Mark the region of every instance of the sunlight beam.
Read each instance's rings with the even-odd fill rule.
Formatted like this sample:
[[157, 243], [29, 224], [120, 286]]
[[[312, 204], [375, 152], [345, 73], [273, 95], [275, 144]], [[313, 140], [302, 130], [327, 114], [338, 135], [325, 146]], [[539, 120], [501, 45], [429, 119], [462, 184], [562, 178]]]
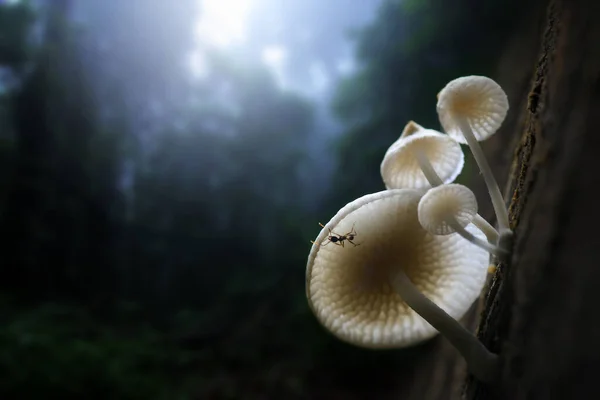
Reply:
[[286, 86], [285, 71], [286, 62], [287, 62], [288, 53], [286, 48], [278, 45], [271, 45], [263, 48], [261, 52], [261, 59], [264, 64], [272, 71], [278, 84], [282, 88]]
[[246, 29], [247, 22], [251, 6], [251, 0], [201, 0], [199, 18], [195, 28], [196, 40], [202, 44], [223, 48], [238, 44], [244, 43], [247, 34]]

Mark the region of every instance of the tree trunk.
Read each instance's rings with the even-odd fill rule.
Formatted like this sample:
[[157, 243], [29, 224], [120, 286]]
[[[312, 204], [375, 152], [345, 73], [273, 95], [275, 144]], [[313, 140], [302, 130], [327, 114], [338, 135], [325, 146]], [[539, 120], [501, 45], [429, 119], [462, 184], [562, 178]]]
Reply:
[[[596, 266], [600, 239], [600, 212], [594, 198], [595, 184], [600, 184], [596, 152], [600, 152], [600, 140], [595, 123], [600, 123], [600, 38], [599, 3], [592, 0], [551, 0], [548, 5], [539, 55], [526, 104], [519, 111], [519, 123], [514, 131], [519, 140], [509, 178], [510, 209], [511, 221], [516, 233], [512, 261], [506, 265], [500, 265], [489, 290], [479, 329], [481, 338], [491, 349], [500, 353], [505, 361], [501, 383], [494, 387], [487, 387], [473, 380], [468, 381], [465, 392], [467, 399], [506, 398], [510, 399], [599, 398], [600, 389], [592, 376], [600, 374], [600, 345], [594, 341], [600, 337], [600, 320], [596, 308], [600, 303], [600, 291], [596, 284], [600, 277], [600, 269]], [[523, 62], [515, 59], [512, 64], [515, 69]]]
[[547, 399], [600, 398], [600, 387], [594, 378], [600, 375], [600, 314], [597, 309], [600, 304], [600, 269], [597, 264], [600, 253], [600, 213], [595, 196], [600, 180], [600, 168], [596, 164], [600, 150], [600, 82], [600, 3], [593, 0], [551, 0], [547, 7], [545, 29], [526, 107], [520, 110], [523, 122], [515, 132], [520, 139], [509, 180], [511, 199], [509, 210], [516, 235], [512, 262], [500, 266], [487, 298], [480, 326], [480, 335], [485, 343], [502, 355], [505, 361], [501, 383], [496, 387], [485, 387], [471, 380], [466, 387], [467, 398]]
[[[596, 195], [600, 187], [600, 120], [600, 2], [593, 0], [539, 0], [539, 13], [528, 16], [504, 55], [497, 79], [508, 92], [511, 109], [502, 129], [484, 145], [501, 183], [508, 177], [506, 194], [515, 238], [512, 258], [509, 263], [499, 266], [485, 293], [478, 330], [480, 339], [492, 350], [499, 353], [504, 361], [502, 379], [497, 385], [487, 386], [469, 377], [464, 384], [464, 364], [441, 339], [434, 353], [418, 367], [410, 399], [440, 399], [461, 398], [472, 399], [545, 399], [600, 398], [600, 385], [596, 382], [600, 373], [600, 205]], [[491, 215], [490, 207], [481, 209], [486, 217]], [[482, 196], [486, 189], [481, 185], [476, 189]]]

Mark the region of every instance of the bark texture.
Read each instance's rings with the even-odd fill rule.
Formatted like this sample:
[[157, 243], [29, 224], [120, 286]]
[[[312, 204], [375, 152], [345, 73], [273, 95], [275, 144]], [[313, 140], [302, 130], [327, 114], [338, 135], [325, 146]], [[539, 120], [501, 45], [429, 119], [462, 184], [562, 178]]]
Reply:
[[501, 354], [504, 360], [502, 381], [496, 386], [490, 387], [469, 379], [464, 391], [466, 399], [547, 399], [600, 398], [600, 388], [596, 381], [600, 373], [600, 269], [598, 263], [600, 252], [600, 210], [596, 195], [600, 190], [600, 34], [600, 3], [592, 0], [550, 0], [546, 8], [545, 25], [536, 66], [526, 103], [522, 100], [520, 114], [514, 132], [519, 139], [509, 177], [510, 210], [511, 223], [516, 233], [512, 261], [506, 265], [500, 265], [488, 292], [479, 328], [480, 337], [491, 349]]
[[[508, 264], [499, 265], [486, 290], [478, 309], [468, 316], [466, 324], [473, 327], [478, 320], [477, 334], [490, 349], [500, 354], [503, 360], [503, 372], [500, 383], [493, 386], [484, 385], [465, 374], [465, 364], [442, 338], [434, 342], [428, 356], [415, 366], [414, 379], [408, 399], [547, 399], [600, 398], [600, 282], [600, 175], [600, 0], [531, 0], [536, 4], [528, 10], [522, 26], [516, 26], [514, 37], [505, 51], [496, 78], [508, 93], [511, 110], [501, 130], [483, 145], [501, 185], [505, 185], [511, 223], [515, 233], [513, 256]], [[481, 212], [490, 222], [493, 212], [488, 202], [481, 200]], [[486, 192], [481, 178], [472, 186], [482, 200]]]

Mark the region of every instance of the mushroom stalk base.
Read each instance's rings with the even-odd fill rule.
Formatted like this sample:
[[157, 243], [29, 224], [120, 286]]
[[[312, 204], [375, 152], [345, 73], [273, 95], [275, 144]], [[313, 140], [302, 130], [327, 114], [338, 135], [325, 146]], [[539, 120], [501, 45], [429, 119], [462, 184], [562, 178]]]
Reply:
[[484, 233], [490, 243], [498, 243], [499, 239], [499, 235], [497, 230], [487, 221], [483, 217], [476, 213], [472, 221], [473, 224]]
[[479, 238], [474, 235], [466, 230], [462, 225], [460, 225], [456, 219], [449, 219], [445, 222], [461, 236], [473, 244], [477, 246], [502, 259], [506, 257], [508, 253], [503, 249], [497, 246]]
[[466, 361], [469, 369], [476, 378], [485, 383], [492, 383], [498, 380], [500, 376], [500, 359], [498, 355], [490, 352], [476, 337], [458, 322], [420, 292], [404, 272], [400, 270], [392, 277], [392, 285], [409, 307], [416, 312], [451, 342], [450, 343], [459, 351]]
[[474, 135], [469, 123], [463, 118], [456, 118], [456, 121], [459, 126], [472, 153], [478, 165], [488, 189], [492, 203], [494, 209], [497, 217], [500, 234], [502, 235], [504, 231], [510, 231], [508, 214], [504, 200], [494, 176], [481, 147]]

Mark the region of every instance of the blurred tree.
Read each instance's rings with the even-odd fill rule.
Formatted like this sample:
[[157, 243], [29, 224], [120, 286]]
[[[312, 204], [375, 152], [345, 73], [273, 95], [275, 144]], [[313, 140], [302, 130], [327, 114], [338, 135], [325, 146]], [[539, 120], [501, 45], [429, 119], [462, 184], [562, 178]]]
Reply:
[[[6, 287], [27, 288], [40, 296], [53, 295], [98, 300], [119, 288], [121, 296], [149, 303], [168, 314], [179, 306], [207, 306], [223, 293], [269, 297], [276, 288], [292, 300], [284, 286], [296, 281], [280, 265], [302, 265], [305, 257], [307, 232], [315, 229], [305, 215], [313, 196], [306, 188], [306, 172], [313, 168], [306, 156], [313, 131], [313, 105], [294, 94], [281, 92], [265, 68], [206, 53], [213, 72], [207, 79], [191, 81], [176, 59], [184, 60], [190, 48], [191, 3], [173, 13], [161, 8], [146, 9], [141, 17], [136, 6], [118, 4], [117, 28], [93, 38], [70, 21], [69, 15], [76, 4], [59, 0], [37, 10], [45, 29], [41, 35], [43, 45], [29, 63], [34, 67], [10, 99], [17, 160], [3, 226], [11, 238], [3, 244], [14, 277], [5, 281]], [[130, 27], [141, 19], [170, 29], [147, 31], [141, 23], [139, 34], [130, 35]], [[89, 25], [103, 24], [115, 9], [100, 6]]]
[[107, 143], [108, 136], [101, 136], [94, 114], [94, 106], [86, 73], [78, 57], [78, 43], [72, 35], [66, 21], [69, 5], [68, 1], [52, 2], [46, 10], [47, 28], [44, 34], [44, 46], [35, 57], [33, 70], [15, 94], [13, 108], [16, 148], [16, 165], [6, 207], [10, 211], [4, 214], [3, 228], [8, 239], [3, 242], [3, 252], [10, 278], [2, 282], [9, 287], [28, 289], [30, 299], [49, 296], [88, 297], [89, 292], [86, 286], [93, 282], [101, 293], [110, 293], [115, 282], [108, 260], [113, 256], [111, 212], [117, 198], [115, 183], [117, 169], [114, 162], [106, 164], [115, 148], [103, 149], [109, 153], [98, 152], [100, 143]]
[[[5, 78], [4, 74], [21, 72], [25, 66], [30, 60], [32, 48], [32, 29], [33, 25], [36, 20], [36, 15], [29, 1], [22, 1], [16, 4], [0, 4], [0, 66], [3, 70], [0, 78]], [[7, 82], [0, 79], [0, 93], [2, 92], [2, 88]]]
[[5, 203], [9, 184], [9, 180], [14, 164], [14, 126], [10, 117], [11, 111], [11, 89], [15, 88], [19, 80], [23, 76], [32, 53], [31, 30], [35, 21], [35, 14], [29, 3], [24, 1], [18, 4], [10, 5], [0, 5], [0, 219], [6, 208]]
[[295, 232], [302, 223], [303, 202], [306, 198], [297, 172], [305, 160], [304, 154], [309, 136], [312, 132], [312, 105], [294, 95], [279, 92], [271, 76], [261, 68], [244, 66], [243, 70], [232, 61], [214, 55], [215, 69], [208, 79], [197, 83], [190, 102], [181, 106], [178, 122], [158, 135], [158, 141], [143, 163], [137, 164], [134, 194], [135, 199], [132, 242], [138, 259], [131, 263], [148, 268], [160, 277], [148, 293], [162, 292], [161, 304], [207, 306], [214, 302], [215, 297], [236, 287], [239, 294], [258, 296], [255, 287], [268, 296], [272, 295], [263, 285], [274, 285], [286, 272], [280, 265], [290, 258], [290, 247], [296, 249], [294, 257], [304, 258], [304, 246]]

